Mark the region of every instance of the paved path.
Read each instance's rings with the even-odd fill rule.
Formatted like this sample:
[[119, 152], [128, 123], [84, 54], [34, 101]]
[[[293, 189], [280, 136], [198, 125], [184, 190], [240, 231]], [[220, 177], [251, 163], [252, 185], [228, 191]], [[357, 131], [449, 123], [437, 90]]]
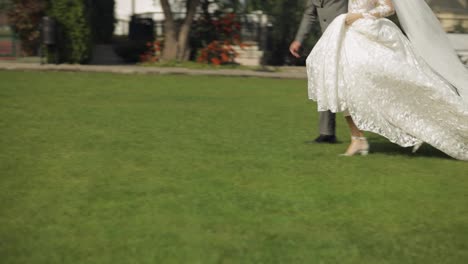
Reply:
[[273, 72], [249, 70], [229, 69], [221, 69], [217, 70], [203, 69], [172, 68], [172, 67], [165, 68], [161, 67], [147, 67], [131, 65], [100, 66], [94, 65], [76, 65], [68, 64], [52, 65], [54, 64], [41, 65], [37, 63], [29, 63], [9, 61], [0, 61], [0, 70], [40, 71], [61, 71], [84, 72], [100, 72], [126, 74], [143, 74], [166, 75], [170, 74], [191, 75], [205, 75], [218, 76], [241, 77], [277, 78], [284, 79], [306, 79], [306, 74], [305, 67], [281, 67], [279, 72]]

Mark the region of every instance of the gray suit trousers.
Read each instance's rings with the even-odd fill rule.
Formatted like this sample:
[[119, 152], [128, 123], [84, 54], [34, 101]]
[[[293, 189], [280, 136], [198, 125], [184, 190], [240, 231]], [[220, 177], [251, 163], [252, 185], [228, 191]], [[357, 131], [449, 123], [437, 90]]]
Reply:
[[[314, 23], [319, 22], [323, 32], [327, 28], [330, 23], [339, 15], [347, 12], [348, 0], [307, 0], [306, 5], [301, 24], [297, 33], [295, 40], [302, 43], [310, 32]], [[320, 121], [319, 130], [321, 135], [335, 135], [335, 131], [336, 115], [329, 111], [324, 112], [320, 112]]]
[[319, 133], [322, 135], [335, 135], [336, 119], [336, 114], [331, 112], [332, 111], [321, 111], [323, 112], [319, 112]]

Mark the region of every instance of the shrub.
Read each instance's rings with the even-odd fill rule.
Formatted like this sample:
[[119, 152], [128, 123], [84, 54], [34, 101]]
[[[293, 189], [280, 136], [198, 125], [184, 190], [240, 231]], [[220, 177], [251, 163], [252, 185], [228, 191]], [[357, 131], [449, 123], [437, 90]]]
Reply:
[[44, 0], [14, 0], [9, 6], [8, 18], [14, 30], [18, 35], [21, 41], [21, 47], [23, 52], [27, 55], [35, 55], [40, 45], [40, 30], [39, 26], [43, 15], [44, 15], [46, 5]]
[[86, 8], [85, 1], [81, 0], [49, 0], [50, 8], [49, 6], [48, 15], [56, 20], [59, 34], [57, 51], [59, 55], [59, 62], [80, 63], [86, 62], [90, 58], [91, 46], [91, 30], [88, 16], [86, 14]]
[[162, 53], [162, 45], [161, 41], [157, 40], [159, 41], [150, 42], [146, 43], [148, 48], [146, 52], [140, 56], [140, 61], [143, 62], [150, 62], [152, 63], [160, 61], [160, 60]]
[[223, 41], [228, 41], [231, 43], [240, 43], [240, 34], [241, 26], [239, 22], [237, 20], [236, 14], [232, 13], [228, 13], [216, 20], [213, 20], [213, 24], [215, 28], [216, 32], [218, 32], [218, 39], [225, 40]]
[[243, 48], [244, 46], [241, 41], [240, 36], [240, 32], [241, 28], [240, 23], [236, 20], [236, 15], [232, 13], [224, 14], [215, 19], [211, 20], [209, 28], [211, 28], [211, 33], [207, 32], [210, 38], [214, 38], [209, 43], [204, 45], [199, 51], [197, 62], [202, 63], [207, 63], [217, 65], [235, 63], [234, 61], [238, 54], [235, 51], [232, 47], [232, 45], [236, 44]]
[[237, 55], [237, 54], [228, 41], [222, 42], [217, 41], [213, 41], [213, 42], [206, 46], [205, 48], [201, 49], [197, 62], [203, 63], [207, 63], [215, 65], [230, 64], [235, 63], [234, 61]]

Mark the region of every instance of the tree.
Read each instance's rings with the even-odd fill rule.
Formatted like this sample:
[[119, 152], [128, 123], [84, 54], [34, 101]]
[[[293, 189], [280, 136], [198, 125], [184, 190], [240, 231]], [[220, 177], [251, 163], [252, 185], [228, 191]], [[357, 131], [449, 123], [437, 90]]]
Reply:
[[164, 48], [162, 56], [162, 60], [184, 60], [188, 59], [189, 55], [189, 51], [188, 46], [189, 36], [192, 22], [196, 14], [198, 7], [200, 3], [200, 0], [186, 0], [186, 14], [180, 26], [174, 18], [169, 0], [160, 0], [161, 5], [164, 13], [165, 18], [164, 25], [165, 32], [164, 41]]

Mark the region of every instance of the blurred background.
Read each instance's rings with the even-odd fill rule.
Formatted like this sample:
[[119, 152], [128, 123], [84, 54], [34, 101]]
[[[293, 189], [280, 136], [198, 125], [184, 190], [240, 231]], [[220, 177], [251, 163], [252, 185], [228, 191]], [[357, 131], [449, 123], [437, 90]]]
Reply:
[[[106, 65], [143, 63], [154, 64], [171, 61], [220, 65], [243, 65], [248, 66], [271, 65], [304, 65], [305, 57], [321, 35], [317, 24], [305, 45], [303, 59], [295, 59], [289, 55], [288, 46], [293, 40], [301, 19], [305, 1], [301, 0], [0, 0], [0, 60], [39, 61], [50, 63], [72, 63]], [[427, 0], [429, 4], [440, 20], [460, 58], [466, 64], [468, 60], [468, 0]]]

